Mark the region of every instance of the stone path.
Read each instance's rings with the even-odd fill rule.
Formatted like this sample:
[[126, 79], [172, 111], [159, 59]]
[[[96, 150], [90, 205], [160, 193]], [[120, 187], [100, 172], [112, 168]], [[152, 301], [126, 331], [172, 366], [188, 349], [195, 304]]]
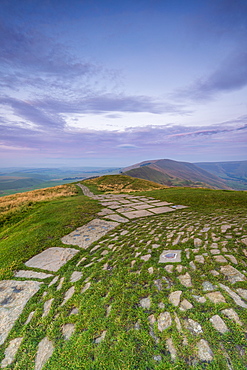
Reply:
[[[90, 346], [100, 346], [111, 339], [109, 332], [109, 321], [116, 331], [121, 329], [120, 317], [125, 316], [124, 298], [136, 318], [136, 322], [126, 320], [124, 325], [127, 331], [145, 333], [153, 344], [153, 369], [161, 363], [177, 363], [183, 360], [189, 367], [221, 360], [219, 369], [241, 369], [247, 366], [245, 337], [247, 332], [247, 271], [247, 234], [245, 230], [247, 215], [240, 215], [236, 218], [223, 215], [198, 216], [184, 206], [161, 202], [149, 197], [120, 194], [95, 196], [84, 186], [80, 184], [84, 194], [98, 200], [105, 207], [98, 213], [98, 218], [77, 229], [61, 240], [70, 247], [56, 247], [45, 250], [25, 263], [27, 269], [15, 272], [15, 280], [0, 281], [0, 344], [2, 349], [1, 368], [18, 369], [50, 369], [56, 363], [59, 350], [73, 339], [87, 334], [85, 317], [90, 317], [90, 296], [102, 288], [106, 295], [99, 294], [99, 310], [106, 313], [100, 318], [100, 328], [91, 339]], [[120, 278], [127, 291], [120, 286], [116, 291], [116, 284]], [[55, 335], [51, 335], [51, 326], [61, 331]], [[29, 335], [36, 326], [43, 329], [39, 332]], [[224, 356], [218, 360], [219, 347]], [[66, 264], [66, 270], [61, 268]], [[236, 343], [231, 341], [236, 337]]]

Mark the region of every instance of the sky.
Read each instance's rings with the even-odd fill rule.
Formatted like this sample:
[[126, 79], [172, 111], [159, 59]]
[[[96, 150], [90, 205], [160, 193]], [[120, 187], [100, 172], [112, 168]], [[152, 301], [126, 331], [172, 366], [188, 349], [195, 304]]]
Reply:
[[234, 161], [247, 160], [247, 0], [120, 0], [0, 0], [0, 167], [113, 166], [123, 167], [146, 160], [166, 158], [188, 162]]

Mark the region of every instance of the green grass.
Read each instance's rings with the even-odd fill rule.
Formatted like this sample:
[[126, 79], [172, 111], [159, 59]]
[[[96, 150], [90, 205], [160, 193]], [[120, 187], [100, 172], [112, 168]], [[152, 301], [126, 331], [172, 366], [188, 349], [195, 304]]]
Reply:
[[101, 208], [97, 202], [84, 196], [79, 189], [79, 194], [76, 196], [62, 198], [57, 200], [42, 202], [36, 204], [32, 204], [3, 217], [2, 222], [2, 226], [0, 230], [0, 277], [3, 278], [10, 275], [13, 269], [21, 267], [23, 262], [38, 253], [50, 247], [59, 246], [64, 246], [61, 241], [60, 238], [75, 229], [76, 227], [81, 226], [94, 218], [96, 214]]

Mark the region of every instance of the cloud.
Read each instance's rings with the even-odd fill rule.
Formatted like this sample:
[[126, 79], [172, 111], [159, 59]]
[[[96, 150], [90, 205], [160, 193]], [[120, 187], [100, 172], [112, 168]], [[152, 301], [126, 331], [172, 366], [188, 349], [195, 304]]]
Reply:
[[205, 79], [200, 79], [190, 86], [177, 92], [175, 96], [186, 98], [193, 100], [208, 100], [214, 98], [217, 94], [230, 92], [244, 88], [247, 84], [247, 53], [245, 50], [232, 55], [224, 61], [221, 64], [218, 68]]

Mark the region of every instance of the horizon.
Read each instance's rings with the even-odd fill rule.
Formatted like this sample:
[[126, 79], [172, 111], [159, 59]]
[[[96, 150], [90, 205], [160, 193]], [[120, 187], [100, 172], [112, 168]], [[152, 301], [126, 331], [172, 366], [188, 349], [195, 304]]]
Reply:
[[0, 59], [1, 76], [0, 115], [1, 134], [0, 147], [0, 159], [5, 168], [20, 167], [124, 167], [150, 159], [163, 158], [192, 163], [245, 161], [247, 157], [247, 55], [246, 51], [247, 29], [247, 4], [245, 0], [186, 1], [178, 0], [171, 2], [144, 0], [118, 2], [93, 0], [71, 0], [31, 1], [7, 0], [0, 3], [1, 52]]

